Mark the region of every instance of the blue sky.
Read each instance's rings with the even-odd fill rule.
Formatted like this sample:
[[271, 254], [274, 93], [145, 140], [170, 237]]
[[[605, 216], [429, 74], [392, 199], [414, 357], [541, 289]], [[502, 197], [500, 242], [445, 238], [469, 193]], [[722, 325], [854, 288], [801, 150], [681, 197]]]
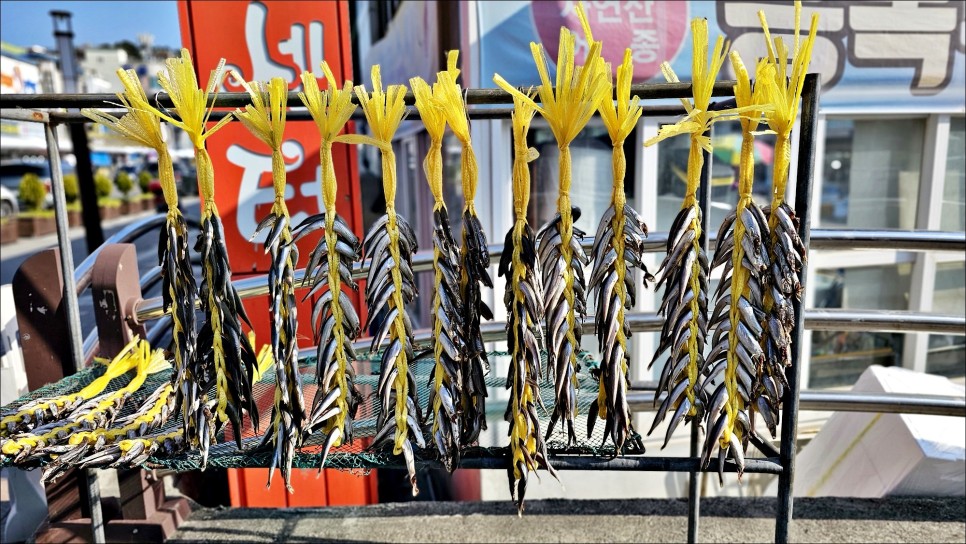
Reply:
[[109, 43], [127, 40], [136, 43], [138, 34], [149, 33], [155, 36], [155, 45], [177, 47], [181, 45], [176, 0], [153, 1], [46, 1], [0, 0], [0, 40], [19, 46], [42, 45], [53, 47], [53, 22], [48, 12], [55, 9], [73, 12], [72, 22], [75, 45]]

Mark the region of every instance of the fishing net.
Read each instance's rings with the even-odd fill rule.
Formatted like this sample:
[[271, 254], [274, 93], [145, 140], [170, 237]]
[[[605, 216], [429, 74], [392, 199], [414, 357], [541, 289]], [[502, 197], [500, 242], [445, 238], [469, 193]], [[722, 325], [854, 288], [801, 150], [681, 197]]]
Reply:
[[[354, 424], [353, 441], [331, 451], [326, 459], [325, 468], [355, 469], [402, 468], [404, 459], [391, 453], [391, 446], [372, 451], [369, 446], [375, 433], [380, 404], [376, 391], [379, 378], [379, 353], [355, 361], [356, 382], [363, 397]], [[614, 455], [613, 443], [604, 444], [603, 425], [599, 421], [590, 437], [586, 436], [586, 415], [598, 392], [598, 385], [591, 373], [599, 364], [588, 352], [581, 352], [578, 379], [578, 443], [568, 447], [562, 426], [558, 425], [547, 442], [551, 455], [574, 454], [610, 457]], [[273, 452], [261, 446], [262, 436], [255, 433], [250, 420], [246, 418], [243, 433], [243, 449], [238, 449], [229, 430], [219, 433], [218, 442], [209, 449], [208, 467], [227, 468], [268, 467]], [[506, 443], [504, 413], [506, 409], [505, 377], [494, 371], [509, 367], [509, 354], [503, 351], [490, 351], [488, 355], [491, 369], [486, 378], [488, 396], [486, 405], [489, 443]], [[14, 412], [21, 406], [38, 398], [48, 398], [76, 392], [103, 374], [105, 366], [95, 366], [33, 391], [0, 409], [4, 416]], [[275, 372], [271, 368], [252, 386], [260, 414], [259, 432], [268, 430], [275, 387]], [[308, 436], [292, 462], [295, 468], [319, 468], [327, 435], [320, 431]], [[175, 456], [150, 458], [147, 466], [187, 472], [201, 467], [201, 457], [197, 452], [187, 451]], [[118, 420], [135, 411], [155, 389], [170, 379], [170, 371], [166, 370], [149, 376], [142, 387], [133, 394], [117, 417]], [[423, 417], [427, 419], [430, 377], [433, 366], [431, 357], [414, 363], [418, 400]], [[553, 409], [553, 385], [545, 374], [539, 381], [543, 407], [537, 407], [544, 433]], [[316, 395], [315, 357], [304, 357], [300, 364], [305, 399], [312, 399]], [[507, 446], [473, 446], [463, 451], [463, 459], [506, 457]], [[423, 428], [427, 447], [416, 449], [417, 462], [436, 463], [437, 453], [427, 424]], [[104, 392], [114, 391], [126, 386], [133, 372], [110, 381]], [[170, 432], [181, 427], [181, 417], [170, 419], [158, 432]], [[633, 440], [628, 440], [624, 454], [643, 453]], [[10, 459], [4, 459], [0, 466], [12, 466]], [[49, 460], [43, 459], [38, 463], [43, 466]]]

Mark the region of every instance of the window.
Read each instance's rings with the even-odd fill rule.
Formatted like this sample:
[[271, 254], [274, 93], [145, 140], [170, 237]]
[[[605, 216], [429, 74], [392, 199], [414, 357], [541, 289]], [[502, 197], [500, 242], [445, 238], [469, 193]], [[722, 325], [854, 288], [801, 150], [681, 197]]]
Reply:
[[[962, 262], [938, 263], [936, 271], [932, 311], [941, 314], [964, 315], [966, 306], [966, 265]], [[966, 375], [966, 337], [959, 335], [934, 335], [929, 337], [926, 367], [927, 372], [952, 377], [961, 377]]]
[[829, 119], [827, 123], [821, 201], [821, 227], [831, 227], [905, 229], [915, 229], [925, 119], [856, 120], [844, 119]]
[[[899, 366], [902, 358], [904, 334], [882, 332], [815, 331], [812, 336], [812, 345], [809, 384], [813, 388], [850, 386], [869, 365]], [[816, 308], [846, 308], [868, 310], [907, 310], [911, 280], [911, 263], [892, 265], [816, 270], [815, 283], [808, 288], [814, 290]]]
[[950, 121], [950, 127], [948, 147], [946, 162], [946, 173], [944, 186], [940, 225], [941, 230], [956, 231], [962, 231], [966, 230], [966, 175], [966, 117], [953, 117]]

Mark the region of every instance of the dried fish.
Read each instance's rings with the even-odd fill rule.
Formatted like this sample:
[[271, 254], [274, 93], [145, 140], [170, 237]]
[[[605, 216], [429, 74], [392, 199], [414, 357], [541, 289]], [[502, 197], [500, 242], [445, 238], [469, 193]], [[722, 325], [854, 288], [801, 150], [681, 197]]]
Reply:
[[510, 451], [510, 465], [507, 470], [511, 495], [522, 515], [529, 473], [541, 466], [556, 477], [555, 471], [550, 464], [535, 405], [540, 402], [538, 379], [540, 375], [540, 353], [543, 348], [542, 322], [544, 308], [534, 233], [527, 222], [530, 180], [528, 163], [536, 159], [536, 151], [527, 147], [526, 138], [535, 110], [530, 102], [515, 96], [512, 123], [514, 152], [513, 185], [514, 225], [507, 234], [497, 273], [506, 278], [507, 335], [508, 349], [511, 357], [506, 386], [511, 393], [504, 419], [509, 423]]
[[[416, 294], [415, 283], [401, 272], [404, 267], [411, 268], [412, 255], [417, 249], [415, 234], [411, 226], [395, 211], [396, 173], [395, 157], [390, 144], [405, 112], [404, 100], [406, 89], [404, 85], [390, 85], [384, 92], [380, 74], [380, 66], [372, 67], [373, 92], [369, 95], [364, 86], [356, 86], [356, 93], [382, 156], [383, 186], [387, 210], [385, 216], [377, 221], [364, 240], [365, 257], [370, 259], [370, 267], [381, 268], [385, 265], [391, 278], [382, 289], [382, 297], [378, 296], [372, 283], [367, 282], [365, 289], [367, 300], [384, 300], [374, 307], [370, 302], [369, 320], [378, 323], [376, 337], [388, 337], [389, 347], [382, 356], [380, 374], [385, 376], [395, 371], [391, 386], [383, 389], [380, 396], [383, 408], [377, 419], [377, 429], [393, 426], [393, 455], [404, 455], [414, 496], [418, 494], [412, 445], [411, 441], [418, 432], [407, 423], [411, 414], [417, 422], [422, 420], [409, 366], [414, 360], [412, 326], [406, 314], [406, 305], [412, 302]], [[372, 251], [385, 236], [385, 249], [377, 254]], [[383, 440], [373, 442], [372, 447], [377, 448], [390, 437], [388, 432]], [[391, 321], [382, 317], [397, 309]], [[380, 331], [389, 328], [388, 334]], [[386, 264], [390, 258], [393, 264]]]
[[270, 429], [266, 432], [264, 441], [275, 453], [269, 465], [268, 482], [270, 486], [275, 467], [280, 465], [287, 491], [293, 492], [290, 480], [291, 465], [295, 450], [300, 446], [307, 417], [298, 362], [297, 327], [297, 307], [295, 297], [295, 269], [298, 259], [298, 249], [294, 243], [290, 226], [291, 218], [285, 201], [286, 171], [281, 149], [285, 127], [288, 85], [282, 77], [273, 78], [267, 87], [256, 81], [246, 83], [236, 71], [232, 76], [244, 87], [251, 97], [251, 103], [233, 113], [251, 133], [272, 150], [272, 179], [275, 199], [269, 215], [261, 221], [252, 238], [267, 230], [269, 234], [265, 242], [265, 250], [272, 257], [268, 276], [271, 352], [275, 363], [276, 387]]
[[[558, 419], [564, 422], [568, 444], [576, 444], [577, 438], [575, 430], [578, 362], [577, 355], [580, 347], [581, 319], [586, 313], [583, 267], [589, 260], [578, 243], [584, 233], [573, 226], [580, 214], [579, 209], [572, 206], [570, 198], [571, 170], [570, 143], [590, 120], [607, 91], [604, 60], [600, 57], [602, 43], [594, 40], [583, 9], [579, 3], [577, 10], [589, 48], [583, 67], [575, 67], [574, 51], [576, 35], [565, 28], [561, 29], [557, 63], [556, 88], [551, 81], [543, 49], [540, 45], [531, 42], [531, 49], [541, 80], [538, 90], [541, 106], [496, 75], [494, 81], [514, 96], [530, 102], [549, 124], [560, 150], [558, 214], [537, 231], [537, 242], [543, 276], [545, 315], [548, 335], [547, 366], [555, 384], [556, 400], [547, 431], [549, 437]], [[561, 319], [563, 325], [555, 329], [550, 324]]]
[[[442, 139], [447, 123], [441, 94], [442, 82], [437, 82], [432, 87], [420, 78], [412, 78], [410, 82], [415, 96], [415, 103], [430, 138], [430, 148], [423, 164], [429, 186], [434, 199], [433, 216], [433, 242], [434, 285], [432, 305], [432, 326], [434, 341], [433, 353], [434, 365], [430, 379], [429, 407], [432, 413], [432, 435], [444, 467], [451, 472], [458, 466], [460, 457], [461, 422], [463, 409], [463, 369], [469, 369], [464, 360], [477, 358], [465, 342], [463, 326], [471, 327], [470, 316], [458, 310], [464, 307], [461, 296], [465, 291], [453, 291], [445, 276], [467, 278], [467, 274], [460, 275], [461, 265], [458, 256], [459, 249], [453, 237], [443, 193], [442, 164]], [[441, 80], [445, 77], [442, 71], [437, 78]]]
[[[776, 434], [783, 394], [787, 385], [785, 374], [786, 368], [791, 365], [791, 332], [795, 325], [792, 301], [801, 298], [801, 284], [800, 275], [807, 258], [807, 251], [798, 234], [799, 220], [792, 209], [785, 201], [791, 152], [791, 135], [797, 115], [804, 79], [807, 72], [817, 32], [818, 14], [813, 12], [808, 36], [804, 41], [799, 38], [801, 11], [801, 2], [795, 2], [794, 45], [791, 53], [781, 37], [772, 38], [763, 12], [759, 12], [768, 50], [768, 62], [771, 68], [767, 100], [775, 107], [764, 113], [770, 129], [776, 133], [772, 199], [770, 206], [764, 210], [762, 215], [768, 218], [767, 228], [762, 231], [770, 265], [763, 275], [763, 285], [771, 286], [763, 291], [763, 307], [766, 315], [762, 318], [762, 328], [770, 332], [761, 337], [762, 349], [766, 355], [765, 363], [757, 370], [750, 419], [754, 425], [756, 412], [761, 414], [773, 438]], [[767, 402], [758, 402], [763, 397]]]
[[[663, 380], [665, 394], [655, 397], [655, 401], [663, 399], [649, 434], [663, 421], [669, 410], [673, 415], [665, 435], [664, 446], [681, 420], [689, 422], [702, 416], [705, 400], [702, 396], [702, 378], [700, 370], [704, 365], [702, 356], [707, 332], [707, 296], [709, 263], [702, 244], [702, 214], [696, 195], [701, 179], [700, 173], [704, 162], [702, 151], [711, 151], [710, 128], [715, 120], [728, 112], [708, 110], [714, 82], [727, 54], [723, 38], [717, 38], [710, 60], [708, 56], [708, 28], [706, 19], [696, 18], [691, 23], [694, 56], [693, 65], [693, 100], [681, 99], [689, 115], [677, 124], [662, 127], [657, 136], [647, 141], [644, 145], [652, 145], [667, 138], [681, 134], [689, 134], [690, 138], [686, 193], [682, 207], [671, 226], [667, 244], [667, 256], [660, 267], [658, 285], [667, 283], [660, 310], [666, 319], [652, 364], [670, 349], [662, 376], [680, 365], [685, 366], [682, 372], [670, 372], [675, 378]], [[663, 63], [662, 71], [669, 82], [678, 82], [677, 77], [668, 63]]]
[[303, 221], [296, 229], [295, 240], [322, 227], [324, 231], [307, 265], [303, 286], [310, 286], [310, 294], [326, 288], [325, 295], [316, 300], [313, 317], [318, 347], [316, 377], [318, 388], [313, 404], [309, 427], [313, 429], [320, 426], [327, 435], [321, 470], [330, 449], [352, 441], [354, 420], [361, 397], [356, 386], [352, 364], [356, 357], [351, 345], [361, 330], [358, 314], [342, 288], [359, 291], [351, 276], [352, 265], [362, 256], [360, 240], [336, 210], [336, 197], [338, 187], [332, 155], [332, 145], [336, 142], [350, 142], [350, 136], [339, 136], [356, 107], [351, 103], [352, 81], [345, 81], [340, 89], [328, 64], [324, 61], [321, 66], [329, 87], [321, 92], [314, 74], [305, 72], [301, 75], [304, 91], [298, 95], [309, 111], [320, 134], [321, 189], [325, 211]]
[[[601, 116], [611, 138], [613, 149], [612, 159], [614, 176], [610, 207], [603, 214], [594, 241], [592, 252], [594, 263], [590, 276], [590, 288], [596, 291], [596, 311], [595, 328], [601, 353], [598, 396], [590, 406], [587, 431], [589, 439], [598, 418], [605, 421], [604, 440], [611, 439], [615, 447], [615, 454], [620, 455], [628, 437], [634, 435], [630, 410], [626, 397], [629, 384], [625, 310], [632, 307], [634, 281], [629, 293], [626, 279], [633, 274], [633, 267], [640, 267], [646, 282], [654, 280], [641, 262], [643, 246], [648, 231], [642, 217], [627, 203], [624, 188], [626, 165], [623, 149], [624, 142], [633, 130], [642, 113], [638, 97], [630, 97], [630, 87], [633, 74], [632, 50], [626, 49], [622, 64], [617, 69], [616, 102], [613, 98], [615, 89], [608, 69], [606, 98], [599, 105]], [[643, 451], [643, 445], [638, 438], [636, 444], [638, 451]]]
[[[200, 449], [203, 469], [207, 463], [208, 447], [223, 424], [230, 421], [237, 446], [241, 448], [242, 426], [241, 420], [243, 411], [248, 412], [256, 432], [259, 421], [256, 402], [252, 394], [252, 376], [255, 370], [256, 358], [251, 345], [243, 339], [241, 320], [252, 328], [240, 299], [231, 282], [231, 271], [220, 217], [214, 198], [214, 174], [211, 159], [205, 147], [205, 140], [230, 122], [232, 114], [227, 115], [210, 127], [206, 126], [210, 114], [209, 97], [217, 92], [223, 80], [224, 58], [211, 73], [206, 89], [200, 90], [188, 49], [182, 49], [180, 58], [171, 58], [166, 61], [166, 72], [159, 73], [159, 83], [171, 98], [178, 119], [154, 109], [155, 115], [186, 132], [194, 147], [198, 176], [198, 184], [203, 203], [200, 230], [195, 247], [202, 259], [202, 279], [199, 294], [205, 319], [197, 338], [197, 356], [189, 364], [185, 385], [194, 400], [188, 408], [193, 412], [186, 420], [190, 422], [185, 433], [191, 447]], [[208, 419], [207, 390], [214, 387], [215, 420]]]
[[447, 70], [439, 73], [434, 92], [439, 99], [446, 120], [462, 147], [461, 173], [462, 187], [465, 203], [462, 219], [462, 241], [457, 272], [459, 287], [457, 305], [460, 309], [463, 359], [461, 367], [461, 380], [459, 402], [459, 442], [462, 447], [477, 441], [481, 431], [486, 429], [485, 399], [487, 395], [484, 377], [489, 368], [488, 361], [480, 327], [481, 321], [493, 319], [492, 311], [482, 300], [482, 287], [492, 288], [493, 284], [488, 272], [489, 258], [487, 240], [475, 208], [475, 197], [478, 181], [477, 161], [471, 142], [469, 120], [466, 113], [462, 90], [457, 81], [460, 72], [457, 66], [458, 50], [448, 52]]
[[180, 409], [186, 434], [195, 442], [199, 440], [203, 428], [211, 426], [196, 419], [203, 392], [199, 380], [196, 352], [197, 337], [195, 312], [198, 290], [190, 260], [187, 224], [178, 207], [178, 196], [172, 161], [160, 123], [162, 114], [149, 103], [136, 71], [118, 69], [117, 74], [125, 90], [117, 95], [127, 112], [120, 119], [94, 109], [81, 110], [83, 114], [96, 122], [117, 132], [129, 140], [152, 149], [157, 153], [159, 179], [163, 195], [168, 208], [165, 225], [159, 233], [158, 258], [162, 275], [162, 292], [163, 308], [170, 313], [172, 321], [173, 363], [172, 381], [177, 395], [176, 402]]
[[[731, 458], [737, 464], [739, 481], [744, 469], [744, 453], [753, 430], [743, 425], [748, 422], [747, 409], [752, 399], [748, 396], [753, 384], [751, 378], [764, 363], [764, 356], [759, 345], [763, 330], [759, 322], [764, 313], [757, 301], [761, 298], [752, 294], [761, 288], [750, 281], [763, 270], [748, 258], [748, 251], [756, 251], [761, 243], [761, 235], [768, 227], [752, 196], [754, 177], [754, 135], [765, 108], [766, 90], [769, 83], [771, 67], [764, 61], [758, 62], [754, 90], [748, 72], [735, 50], [730, 54], [737, 82], [734, 88], [737, 106], [743, 112], [739, 120], [742, 131], [742, 140], [738, 187], [738, 202], [735, 210], [723, 223], [716, 238], [721, 242], [714, 259], [714, 263], [731, 264], [723, 269], [719, 286], [727, 284], [727, 288], [720, 290], [711, 326], [719, 329], [727, 321], [728, 334], [715, 344], [705, 364], [712, 368], [724, 362], [724, 378], [711, 395], [712, 400], [706, 413], [706, 427], [713, 432], [706, 436], [702, 461], [706, 469], [716, 445], [720, 450], [719, 459]], [[759, 252], [753, 258], [767, 269], [768, 252]]]

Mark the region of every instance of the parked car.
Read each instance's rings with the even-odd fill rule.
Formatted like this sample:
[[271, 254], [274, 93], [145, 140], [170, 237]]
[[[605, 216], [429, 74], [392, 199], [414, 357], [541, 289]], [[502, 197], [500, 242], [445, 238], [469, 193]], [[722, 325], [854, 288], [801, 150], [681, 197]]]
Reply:
[[[0, 184], [16, 195], [18, 203], [23, 204], [19, 197], [19, 188], [22, 177], [28, 173], [36, 174], [47, 188], [47, 196], [45, 202], [45, 207], [49, 208], [53, 206], [53, 198], [51, 192], [51, 176], [49, 163], [45, 160], [37, 161], [26, 161], [22, 159], [14, 159], [0, 162]], [[74, 173], [74, 167], [63, 160], [61, 164], [62, 174]]]
[[6, 219], [15, 215], [19, 212], [19, 207], [16, 194], [5, 186], [0, 185], [0, 218]]

